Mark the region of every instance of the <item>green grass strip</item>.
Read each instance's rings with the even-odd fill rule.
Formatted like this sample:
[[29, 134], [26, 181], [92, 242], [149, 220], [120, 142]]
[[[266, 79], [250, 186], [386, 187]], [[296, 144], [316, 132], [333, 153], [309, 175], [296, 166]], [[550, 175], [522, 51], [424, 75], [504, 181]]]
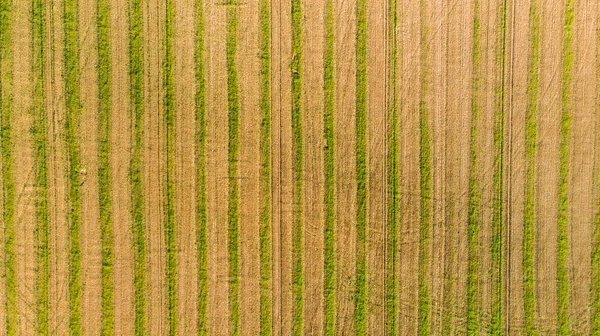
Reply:
[[325, 7], [325, 38], [324, 61], [324, 138], [325, 143], [324, 150], [324, 167], [325, 177], [324, 194], [325, 216], [324, 239], [324, 335], [331, 336], [335, 334], [335, 140], [334, 116], [335, 98], [334, 65], [334, 9], [333, 0], [326, 0]]
[[418, 334], [422, 336], [429, 335], [430, 304], [429, 287], [430, 263], [430, 245], [431, 235], [430, 231], [432, 219], [432, 170], [431, 166], [432, 154], [432, 132], [430, 122], [430, 111], [426, 100], [430, 92], [431, 75], [428, 63], [429, 52], [428, 47], [430, 35], [427, 23], [426, 0], [421, 0], [420, 5], [420, 20], [421, 24], [420, 39], [421, 51], [420, 55], [421, 73], [420, 83], [421, 89], [420, 96], [419, 117], [420, 139], [420, 154], [419, 158], [420, 174], [420, 214], [419, 237], [418, 286], [419, 295], [418, 302]]
[[146, 288], [146, 257], [145, 234], [144, 201], [142, 178], [143, 148], [144, 81], [143, 77], [142, 0], [131, 0], [129, 7], [129, 55], [130, 103], [131, 124], [133, 136], [129, 172], [129, 177], [131, 188], [131, 207], [134, 259], [134, 331], [137, 336], [147, 335], [146, 324], [146, 310], [145, 306]]
[[366, 285], [367, 279], [367, 203], [368, 199], [367, 152], [367, 122], [368, 118], [367, 105], [367, 0], [357, 0], [356, 18], [357, 22], [356, 42], [356, 154], [357, 203], [356, 216], [356, 279], [355, 302], [355, 325], [356, 335], [366, 335], [367, 289]]
[[388, 0], [388, 18], [389, 70], [388, 78], [389, 84], [390, 99], [388, 103], [388, 111], [389, 125], [387, 137], [388, 144], [387, 165], [388, 210], [387, 223], [387, 235], [386, 278], [386, 307], [385, 311], [386, 331], [387, 335], [394, 335], [398, 334], [398, 326], [397, 322], [398, 304], [397, 281], [396, 275], [397, 271], [398, 251], [398, 223], [400, 215], [399, 182], [399, 160], [398, 156], [399, 148], [399, 124], [397, 94], [396, 85], [397, 87], [398, 56], [396, 30], [398, 25], [397, 4], [397, 0]]
[[101, 331], [102, 335], [113, 335], [115, 319], [114, 314], [114, 268], [112, 202], [110, 153], [111, 149], [110, 129], [111, 125], [111, 79], [110, 34], [110, 0], [97, 0], [97, 16], [98, 60], [97, 70], [98, 78], [98, 97], [99, 101], [98, 114], [98, 164], [99, 212], [101, 231], [102, 261], [101, 275], [102, 293], [102, 324]]
[[164, 208], [164, 230], [166, 246], [166, 272], [167, 294], [168, 335], [177, 335], [177, 252], [176, 229], [175, 206], [175, 135], [175, 120], [176, 116], [175, 101], [174, 48], [174, 29], [175, 13], [174, 0], [166, 0], [165, 23], [165, 32], [164, 43], [165, 57], [163, 61], [164, 116], [166, 131], [166, 177]]
[[497, 13], [497, 28], [499, 33], [497, 37], [497, 47], [495, 54], [496, 77], [495, 82], [495, 103], [493, 133], [494, 158], [493, 177], [493, 199], [491, 245], [491, 266], [490, 270], [491, 286], [491, 319], [488, 327], [490, 335], [501, 335], [503, 331], [503, 263], [504, 193], [504, 84], [506, 45], [506, 23], [507, 19], [506, 0], [500, 4]]
[[231, 6], [227, 6], [227, 30], [226, 53], [228, 108], [228, 177], [229, 181], [228, 194], [228, 231], [229, 273], [229, 311], [230, 335], [240, 335], [240, 308], [239, 301], [240, 291], [239, 287], [240, 277], [239, 226], [239, 167], [238, 163], [239, 155], [240, 104], [239, 97], [238, 77], [236, 65], [238, 31], [239, 11], [239, 3], [235, 0], [229, 0]]
[[208, 260], [207, 213], [206, 158], [207, 125], [206, 104], [206, 70], [205, 47], [205, 35], [204, 0], [196, 0], [195, 5], [196, 25], [195, 48], [195, 76], [196, 82], [195, 105], [195, 140], [196, 196], [197, 253], [198, 273], [198, 299], [197, 314], [198, 320], [197, 324], [199, 336], [208, 336]]
[[12, 125], [11, 121], [13, 113], [13, 68], [12, 41], [11, 37], [12, 31], [11, 23], [12, 5], [12, 0], [0, 0], [0, 144], [2, 164], [2, 218], [4, 229], [4, 255], [5, 291], [6, 327], [7, 335], [16, 335], [19, 331], [19, 317], [17, 304], [16, 243], [15, 203], [15, 184], [13, 170], [13, 158]]
[[272, 322], [272, 268], [273, 262], [272, 258], [271, 229], [272, 224], [271, 215], [271, 9], [269, 0], [260, 0], [260, 28], [259, 37], [260, 59], [260, 99], [259, 106], [261, 115], [260, 138], [260, 168], [259, 172], [260, 180], [260, 211], [259, 217], [260, 225], [259, 229], [260, 242], [260, 336], [271, 335], [273, 327]]
[[79, 60], [79, 30], [78, 23], [79, 5], [78, 0], [64, 0], [64, 54], [66, 111], [65, 126], [68, 166], [68, 179], [69, 183], [68, 196], [70, 210], [68, 215], [70, 245], [69, 264], [69, 287], [70, 331], [72, 335], [82, 335], [81, 306], [82, 287], [81, 270], [81, 243], [80, 239], [81, 231], [81, 169], [79, 139], [79, 126], [81, 114], [80, 90], [79, 85], [80, 81]]
[[560, 163], [558, 193], [558, 240], [557, 263], [557, 305], [558, 309], [557, 328], [559, 336], [570, 334], [569, 299], [569, 282], [567, 266], [569, 251], [568, 233], [569, 227], [569, 180], [571, 123], [572, 111], [572, 92], [571, 83], [573, 75], [574, 54], [572, 46], [573, 42], [572, 29], [574, 17], [574, 5], [573, 0], [565, 0], [565, 20], [563, 34], [562, 85], [561, 93], [562, 99], [562, 107], [560, 131]]
[[538, 177], [537, 158], [538, 136], [538, 111], [540, 84], [541, 38], [541, 28], [540, 15], [537, 0], [532, 0], [530, 4], [529, 19], [531, 29], [530, 46], [530, 53], [528, 75], [527, 97], [528, 97], [525, 121], [525, 184], [523, 250], [523, 278], [525, 329], [527, 335], [537, 335], [536, 316], [537, 301], [536, 296], [535, 267], [535, 246], [537, 227], [537, 185]]
[[[592, 231], [594, 232], [592, 243], [593, 244], [591, 260], [592, 264], [591, 285], [591, 335], [596, 336], [600, 335], [600, 93], [596, 94], [595, 118], [596, 126], [595, 124], [596, 143], [595, 141], [594, 174], [593, 185], [595, 190], [596, 204], [595, 215], [593, 221]], [[598, 28], [596, 38], [596, 83], [600, 87], [600, 30]]]
[[35, 291], [36, 297], [36, 333], [42, 335], [49, 335], [49, 255], [50, 251], [49, 240], [49, 220], [48, 185], [46, 108], [45, 93], [45, 47], [44, 40], [46, 31], [45, 20], [45, 2], [41, 0], [32, 0], [32, 70], [33, 92], [33, 104], [32, 108], [33, 124], [31, 130], [33, 140], [35, 199], [35, 217], [36, 225], [35, 238], [37, 247], [36, 252], [36, 287]]
[[292, 281], [291, 285], [292, 299], [292, 336], [298, 336], [304, 334], [304, 280], [303, 257], [303, 190], [304, 168], [304, 156], [302, 114], [302, 78], [301, 74], [302, 66], [302, 21], [301, 0], [291, 0], [292, 48], [292, 58], [290, 67], [291, 73], [291, 109], [292, 143], [292, 176], [293, 180], [292, 193], [293, 197], [292, 222]]
[[480, 236], [482, 216], [481, 213], [481, 192], [478, 179], [478, 128], [480, 108], [479, 103], [480, 84], [481, 80], [480, 76], [481, 54], [481, 35], [480, 2], [476, 0], [474, 4], [473, 51], [473, 71], [472, 92], [471, 117], [470, 154], [469, 186], [467, 242], [468, 240], [468, 263], [467, 286], [467, 335], [479, 335], [481, 328], [480, 322], [481, 316], [481, 255]]

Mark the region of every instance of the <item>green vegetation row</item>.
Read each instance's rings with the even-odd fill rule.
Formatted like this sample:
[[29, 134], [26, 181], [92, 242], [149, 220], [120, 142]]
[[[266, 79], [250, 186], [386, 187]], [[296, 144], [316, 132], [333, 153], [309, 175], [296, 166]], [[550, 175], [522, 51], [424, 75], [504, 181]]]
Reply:
[[367, 264], [366, 260], [367, 254], [367, 203], [368, 199], [367, 184], [367, 120], [368, 116], [367, 107], [367, 0], [357, 0], [357, 23], [356, 40], [356, 150], [356, 178], [357, 182], [356, 237], [356, 275], [355, 306], [355, 329], [357, 335], [366, 335], [366, 313], [367, 289], [366, 284]]
[[99, 141], [98, 152], [98, 177], [99, 199], [99, 217], [101, 229], [102, 266], [101, 271], [102, 301], [101, 333], [106, 336], [114, 334], [115, 327], [114, 306], [114, 255], [113, 248], [114, 244], [112, 212], [112, 184], [110, 159], [111, 147], [110, 143], [111, 117], [111, 78], [110, 23], [110, 0], [97, 0], [97, 33], [98, 63], [97, 67], [98, 81], [98, 97], [99, 101], [98, 112], [98, 137]]
[[493, 199], [492, 222], [491, 251], [491, 321], [488, 329], [491, 335], [501, 335], [503, 331], [503, 263], [504, 209], [504, 126], [505, 115], [504, 111], [505, 93], [504, 87], [505, 75], [507, 7], [506, 0], [502, 1], [497, 10], [497, 29], [498, 33], [495, 54], [495, 66], [496, 70], [494, 86], [495, 92], [494, 100], [495, 105], [493, 131], [494, 160], [493, 173]]
[[228, 178], [229, 182], [228, 201], [228, 236], [229, 268], [229, 291], [230, 335], [240, 335], [240, 326], [239, 283], [240, 279], [239, 224], [239, 184], [238, 177], [239, 167], [238, 163], [239, 155], [239, 147], [240, 109], [238, 81], [236, 63], [239, 10], [237, 0], [230, 0], [232, 6], [227, 7], [227, 34], [226, 49], [227, 57], [226, 61], [227, 73], [228, 113]]
[[146, 290], [146, 257], [145, 234], [144, 201], [142, 177], [143, 143], [143, 110], [144, 92], [143, 63], [143, 46], [142, 33], [143, 29], [142, 12], [142, 0], [132, 0], [129, 6], [129, 56], [130, 106], [131, 126], [133, 135], [129, 171], [129, 177], [131, 188], [131, 209], [134, 257], [134, 329], [136, 336], [142, 336], [147, 334], [146, 325], [146, 310], [145, 306]]
[[537, 335], [536, 320], [536, 310], [537, 306], [535, 272], [535, 246], [537, 227], [537, 183], [538, 179], [537, 156], [538, 130], [538, 111], [540, 82], [541, 42], [540, 15], [537, 0], [532, 0], [530, 4], [529, 18], [530, 26], [530, 54], [528, 70], [527, 103], [525, 122], [525, 190], [523, 246], [523, 279], [525, 328], [528, 335]]
[[35, 198], [35, 217], [36, 229], [35, 233], [36, 249], [36, 262], [37, 266], [36, 273], [36, 333], [45, 335], [49, 334], [49, 278], [50, 274], [49, 261], [50, 248], [49, 243], [49, 219], [48, 186], [46, 108], [45, 82], [46, 78], [45, 67], [45, 45], [44, 41], [46, 30], [44, 0], [33, 0], [32, 5], [32, 62], [33, 102], [32, 109], [33, 123], [31, 131], [33, 141]]
[[398, 25], [397, 0], [388, 0], [388, 24], [389, 66], [388, 73], [390, 92], [390, 96], [388, 104], [389, 124], [387, 138], [388, 144], [387, 163], [388, 161], [387, 174], [388, 200], [387, 232], [386, 279], [386, 307], [385, 311], [386, 317], [386, 334], [395, 336], [398, 332], [397, 316], [398, 306], [397, 280], [396, 276], [397, 272], [398, 250], [398, 224], [400, 216], [399, 181], [399, 141], [398, 137], [399, 131], [399, 118], [398, 113], [397, 90], [398, 53], [396, 33]]
[[[591, 288], [591, 329], [594, 336], [600, 335], [600, 94], [596, 93], [595, 120], [595, 132], [596, 136], [594, 156], [594, 174], [593, 183], [595, 194], [596, 208], [594, 209], [595, 213], [592, 225], [593, 231], [592, 265]], [[597, 30], [596, 41], [596, 83], [600, 86], [600, 30]]]
[[272, 335], [272, 267], [273, 263], [272, 258], [271, 229], [272, 225], [271, 209], [271, 9], [269, 0], [260, 0], [260, 17], [259, 21], [260, 27], [259, 39], [260, 57], [260, 100], [259, 105], [261, 117], [260, 136], [260, 196], [259, 200], [260, 212], [259, 216], [260, 254], [260, 336]]
[[207, 216], [206, 158], [207, 121], [206, 100], [206, 69], [205, 46], [205, 35], [204, 0], [195, 0], [196, 25], [195, 48], [195, 76], [196, 82], [195, 105], [195, 150], [196, 188], [196, 223], [197, 227], [198, 299], [197, 313], [198, 323], [198, 334], [201, 336], [208, 336], [208, 261]]
[[69, 261], [69, 285], [70, 331], [72, 335], [82, 335], [81, 306], [82, 287], [81, 270], [81, 243], [80, 239], [81, 231], [81, 169], [79, 141], [79, 126], [81, 114], [81, 109], [79, 81], [80, 77], [79, 64], [79, 19], [79, 5], [78, 0], [66, 0], [64, 4], [64, 53], [66, 112], [65, 127], [68, 164], [68, 197], [70, 210], [67, 215], [69, 227], [70, 250]]
[[301, 0], [291, 0], [292, 47], [291, 76], [291, 109], [292, 143], [292, 177], [293, 181], [292, 192], [292, 281], [291, 285], [292, 299], [292, 336], [301, 336], [304, 332], [304, 303], [303, 236], [303, 194], [304, 164], [302, 96], [302, 19]]
[[559, 336], [570, 334], [569, 300], [569, 283], [567, 265], [567, 260], [569, 253], [568, 231], [569, 227], [569, 187], [570, 145], [572, 109], [572, 91], [571, 84], [573, 73], [574, 54], [573, 49], [573, 36], [574, 5], [573, 0], [565, 0], [565, 19], [563, 35], [562, 84], [561, 94], [562, 100], [562, 107], [560, 131], [560, 154], [558, 196], [558, 240], [557, 263], [557, 305], [558, 309], [557, 328]]
[[165, 33], [164, 42], [165, 58], [163, 62], [164, 115], [164, 119], [166, 130], [166, 177], [164, 208], [164, 231], [166, 247], [166, 272], [167, 294], [168, 335], [177, 335], [177, 253], [175, 207], [175, 156], [176, 152], [175, 143], [175, 110], [174, 57], [174, 38], [175, 34], [174, 29], [175, 13], [174, 0], [166, 0], [165, 23]]
[[2, 215], [4, 242], [4, 254], [5, 294], [6, 326], [7, 335], [14, 335], [18, 334], [19, 317], [17, 307], [17, 273], [16, 253], [15, 192], [15, 183], [13, 171], [13, 150], [11, 121], [13, 113], [13, 71], [12, 66], [13, 62], [12, 51], [11, 24], [12, 0], [0, 0], [0, 145], [2, 164], [1, 178], [2, 182]]
[[479, 335], [481, 328], [480, 322], [481, 314], [481, 260], [480, 233], [482, 224], [481, 203], [481, 191], [477, 174], [479, 170], [478, 157], [479, 146], [478, 142], [479, 124], [480, 104], [479, 100], [480, 94], [481, 77], [480, 73], [481, 57], [481, 29], [480, 4], [478, 0], [475, 0], [474, 9], [473, 46], [472, 56], [473, 68], [471, 115], [470, 154], [469, 183], [468, 214], [467, 232], [468, 256], [467, 291], [467, 335]]
[[335, 259], [335, 143], [334, 112], [335, 103], [334, 58], [334, 9], [333, 0], [326, 0], [325, 7], [325, 39], [324, 62], [324, 138], [325, 142], [324, 155], [324, 170], [325, 174], [324, 197], [325, 212], [324, 245], [324, 335], [329, 336], [335, 335]]
[[427, 102], [427, 98], [431, 90], [430, 85], [431, 77], [428, 59], [429, 55], [429, 43], [430, 33], [427, 24], [427, 0], [420, 0], [420, 20], [421, 24], [420, 37], [421, 52], [420, 57], [421, 70], [420, 87], [419, 125], [420, 131], [420, 152], [419, 156], [420, 178], [420, 221], [419, 230], [418, 293], [418, 334], [422, 336], [429, 335], [430, 305], [429, 289], [430, 261], [430, 248], [432, 213], [432, 152], [432, 132], [430, 123], [431, 113]]

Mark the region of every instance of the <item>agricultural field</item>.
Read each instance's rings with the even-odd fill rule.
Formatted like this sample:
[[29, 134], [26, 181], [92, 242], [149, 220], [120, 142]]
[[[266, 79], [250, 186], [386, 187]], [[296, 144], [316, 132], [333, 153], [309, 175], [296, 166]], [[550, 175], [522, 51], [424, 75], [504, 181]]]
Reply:
[[0, 335], [600, 335], [600, 2], [592, 0], [378, 0], [0, 0]]

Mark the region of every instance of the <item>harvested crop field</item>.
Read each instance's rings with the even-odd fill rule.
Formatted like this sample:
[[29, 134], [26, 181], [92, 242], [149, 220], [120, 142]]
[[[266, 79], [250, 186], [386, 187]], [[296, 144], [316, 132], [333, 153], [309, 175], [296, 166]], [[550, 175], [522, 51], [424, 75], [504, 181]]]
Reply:
[[600, 3], [592, 0], [380, 0], [0, 0], [0, 335], [600, 335]]

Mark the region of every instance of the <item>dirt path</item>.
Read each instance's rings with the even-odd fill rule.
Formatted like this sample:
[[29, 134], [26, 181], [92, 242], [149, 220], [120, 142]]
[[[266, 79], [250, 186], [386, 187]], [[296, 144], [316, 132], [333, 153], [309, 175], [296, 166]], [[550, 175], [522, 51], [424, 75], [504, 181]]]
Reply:
[[303, 85], [303, 122], [305, 147], [304, 216], [304, 249], [305, 289], [304, 330], [305, 334], [323, 334], [324, 302], [323, 290], [324, 270], [323, 266], [324, 258], [324, 160], [323, 116], [324, 106], [323, 78], [324, 64], [323, 50], [324, 46], [324, 1], [305, 1], [301, 2], [304, 17], [302, 43], [303, 53], [302, 75]]
[[197, 335], [197, 264], [196, 241], [196, 197], [194, 152], [195, 130], [195, 100], [194, 53], [195, 31], [194, 0], [187, 0], [175, 2], [175, 84], [176, 114], [175, 118], [176, 128], [176, 140], [175, 185], [177, 240], [177, 283], [178, 292], [177, 296], [178, 306], [178, 333], [186, 335]]
[[99, 218], [98, 179], [98, 96], [97, 71], [96, 1], [80, 0], [79, 23], [79, 32], [81, 85], [80, 90], [82, 106], [79, 141], [81, 153], [81, 168], [82, 216], [81, 235], [82, 257], [81, 261], [82, 283], [82, 327], [85, 333], [100, 334], [102, 312], [101, 303], [102, 288], [101, 279], [101, 235]]
[[240, 138], [239, 169], [240, 201], [239, 206], [240, 214], [239, 231], [240, 253], [240, 287], [241, 335], [258, 335], [260, 330], [260, 294], [259, 290], [260, 268], [259, 245], [260, 241], [259, 224], [259, 204], [260, 130], [261, 122], [259, 104], [260, 81], [259, 72], [259, 46], [258, 35], [260, 27], [258, 23], [259, 11], [259, 1], [255, 0], [246, 3], [239, 8], [238, 48], [236, 58], [236, 65], [239, 81], [240, 105]]
[[556, 256], [557, 246], [557, 218], [559, 146], [561, 98], [562, 50], [562, 33], [564, 8], [547, 1], [541, 1], [542, 22], [541, 33], [543, 52], [541, 56], [541, 74], [539, 144], [539, 154], [540, 160], [538, 170], [545, 172], [539, 179], [539, 210], [538, 253], [539, 257], [537, 265], [539, 302], [539, 332], [552, 333], [556, 331], [557, 317], [556, 271], [557, 260]]
[[356, 230], [355, 225], [356, 205], [355, 138], [355, 90], [356, 84], [355, 61], [356, 22], [354, 18], [356, 10], [356, 1], [336, 0], [334, 5], [335, 17], [335, 43], [334, 54], [337, 61], [334, 65], [335, 91], [335, 111], [334, 115], [336, 134], [336, 192], [337, 196], [336, 219], [336, 271], [336, 333], [343, 334], [353, 334], [355, 329], [354, 322], [355, 311], [354, 306], [356, 250]]
[[208, 268], [209, 278], [208, 329], [211, 334], [227, 334], [229, 325], [228, 290], [227, 213], [227, 102], [226, 69], [225, 64], [226, 8], [215, 3], [207, 3], [206, 8], [207, 46], [206, 44], [208, 69], [207, 76], [207, 107], [208, 127], [207, 154], [208, 236]]
[[594, 30], [597, 18], [597, 5], [590, 3], [575, 3], [575, 19], [573, 28], [575, 60], [573, 82], [573, 92], [572, 100], [573, 104], [571, 174], [571, 188], [570, 195], [572, 204], [571, 217], [572, 223], [570, 229], [570, 247], [571, 251], [569, 264], [572, 269], [570, 276], [571, 282], [571, 313], [572, 333], [577, 334], [590, 334], [589, 317], [590, 294], [591, 238], [593, 234], [593, 228], [588, 224], [592, 221], [594, 207], [593, 181], [593, 159], [594, 137], [589, 135], [594, 133], [594, 116], [590, 111], [590, 107], [595, 105], [595, 87], [596, 77], [594, 63], [596, 56], [591, 47], [595, 43], [597, 36]]

